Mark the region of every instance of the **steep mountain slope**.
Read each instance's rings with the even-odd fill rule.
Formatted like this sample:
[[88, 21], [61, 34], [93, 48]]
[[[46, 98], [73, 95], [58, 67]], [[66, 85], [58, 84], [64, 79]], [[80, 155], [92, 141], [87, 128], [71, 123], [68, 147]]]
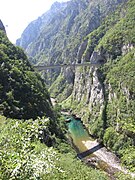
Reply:
[[22, 46], [24, 48], [28, 48], [29, 45], [35, 41], [35, 39], [38, 39], [38, 37], [43, 28], [52, 22], [53, 18], [59, 14], [61, 10], [65, 8], [67, 6], [66, 3], [59, 3], [57, 2], [53, 4], [51, 9], [36, 20], [30, 23], [26, 29], [24, 31], [21, 37], [22, 38], [17, 40], [17, 45]]
[[47, 115], [48, 116], [53, 116], [52, 107], [49, 95], [46, 89], [44, 82], [41, 78], [39, 74], [35, 73], [28, 61], [27, 58], [22, 49], [11, 44], [6, 36], [5, 32], [2, 30], [5, 30], [1, 28], [0, 33], [0, 112], [7, 117], [17, 118], [22, 119], [27, 119], [31, 118], [35, 119], [39, 116]]
[[[6, 36], [5, 29], [1, 21], [0, 22], [0, 180], [15, 179], [44, 179], [48, 180], [53, 179], [81, 179], [83, 173], [87, 179], [101, 179], [107, 180], [108, 178], [104, 173], [86, 166], [75, 158], [75, 154], [68, 144], [65, 143], [64, 131], [66, 129], [62, 127], [62, 120], [64, 121], [58, 113], [52, 109], [50, 98], [45, 86], [44, 82], [39, 75], [40, 74], [35, 73], [22, 49], [11, 44]], [[8, 117], [16, 118], [14, 119], [8, 118]], [[44, 115], [47, 117], [42, 117]]]
[[[81, 54], [80, 61], [81, 63], [85, 61], [97, 62], [102, 65], [99, 67], [94, 67], [76, 68], [75, 74], [74, 89], [71, 97], [65, 102], [63, 102], [63, 105], [72, 108], [74, 112], [81, 116], [88, 125], [89, 131], [95, 136], [103, 140], [104, 144], [109, 148], [122, 157], [123, 162], [130, 168], [134, 171], [135, 164], [133, 160], [135, 157], [135, 97], [135, 29], [134, 25], [135, 23], [135, 2], [131, 0], [127, 3], [123, 4], [115, 13], [107, 17], [100, 27], [88, 35], [85, 39], [80, 46], [79, 54]], [[86, 48], [82, 48], [84, 43]], [[87, 56], [90, 55], [90, 58]]]
[[[21, 39], [17, 41], [17, 45], [19, 45], [23, 47], [30, 57], [30, 61], [37, 64], [47, 64], [72, 63], [76, 61], [79, 45], [85, 36], [91, 32], [99, 26], [103, 18], [109, 13], [115, 10], [118, 4], [124, 2], [120, 0], [112, 1], [114, 0], [99, 0], [95, 1], [83, 0], [73, 0], [66, 3], [58, 3], [58, 2], [53, 5], [49, 11], [35, 21], [30, 24], [23, 33]], [[66, 97], [71, 94], [73, 89], [74, 75], [74, 68], [69, 68], [64, 74], [64, 79], [65, 89], [63, 86], [63, 91], [65, 90], [64, 94]], [[60, 69], [48, 70], [44, 75], [47, 84], [51, 85], [60, 73]], [[53, 92], [54, 88], [49, 89], [56, 95], [62, 91], [58, 89], [58, 92]], [[68, 76], [69, 70], [73, 75], [69, 79]], [[31, 39], [28, 41], [29, 37]], [[38, 24], [38, 27], [35, 25]], [[30, 37], [34, 37], [34, 39]]]
[[65, 109], [70, 109], [81, 117], [87, 126], [91, 134], [103, 141], [105, 145], [119, 155], [125, 164], [134, 171], [135, 148], [135, 83], [135, 25], [135, 0], [121, 1], [110, 1], [106, 0], [100, 1], [78, 1], [72, 0], [65, 5], [68, 5], [64, 7], [52, 21], [43, 28], [40, 34], [26, 49], [27, 53], [34, 58], [35, 63], [51, 64], [60, 63], [71, 63], [96, 62], [101, 67], [88, 67], [68, 68], [60, 70], [47, 71], [44, 74], [51, 85], [50, 90], [53, 96], [60, 100], [67, 99], [62, 104]]

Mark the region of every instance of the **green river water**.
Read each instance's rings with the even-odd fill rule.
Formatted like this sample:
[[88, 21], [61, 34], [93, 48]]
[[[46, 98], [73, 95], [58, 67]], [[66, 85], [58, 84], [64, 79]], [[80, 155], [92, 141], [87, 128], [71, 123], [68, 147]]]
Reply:
[[69, 122], [67, 122], [69, 132], [72, 139], [74, 145], [76, 146], [80, 153], [85, 151], [89, 149], [85, 146], [85, 142], [91, 140], [91, 139], [87, 131], [84, 127], [81, 121], [82, 120], [77, 120], [72, 117], [70, 117], [69, 120]]
[[79, 153], [83, 154], [89, 150], [95, 150], [91, 152], [93, 153], [88, 154], [88, 155], [85, 160], [86, 160], [87, 163], [89, 160], [91, 165], [91, 161], [90, 159], [94, 158], [94, 160], [96, 163], [96, 165], [95, 166], [107, 172], [107, 173], [112, 180], [115, 179], [114, 176], [115, 173], [120, 171], [124, 173], [125, 174], [129, 174], [133, 177], [135, 177], [135, 174], [133, 173], [127, 172], [129, 171], [122, 167], [117, 158], [114, 154], [108, 151], [105, 147], [99, 145], [101, 144], [97, 142], [98, 141], [92, 139], [84, 126], [81, 120], [82, 119], [77, 119], [71, 116], [69, 118], [69, 116], [65, 118], [67, 123], [69, 134], [71, 138], [72, 142], [72, 144], [76, 147], [77, 151], [77, 153]]

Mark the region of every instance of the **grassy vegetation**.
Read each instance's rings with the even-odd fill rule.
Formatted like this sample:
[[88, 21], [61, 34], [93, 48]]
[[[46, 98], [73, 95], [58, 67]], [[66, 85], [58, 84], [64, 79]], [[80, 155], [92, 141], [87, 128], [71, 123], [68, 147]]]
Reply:
[[45, 118], [35, 120], [35, 121], [31, 120], [23, 121], [10, 119], [6, 119], [1, 116], [0, 119], [1, 126], [0, 127], [1, 136], [0, 137], [0, 176], [2, 180], [9, 179], [16, 179], [20, 180], [33, 179], [41, 179], [46, 180], [55, 179], [59, 180], [60, 179], [85, 179], [83, 180], [91, 179], [91, 180], [95, 179], [99, 180], [100, 179], [104, 180], [108, 179], [104, 173], [86, 166], [83, 163], [76, 159], [75, 154], [69, 145], [61, 142], [59, 145], [61, 149], [57, 148], [47, 147], [45, 144], [41, 143], [44, 138], [51, 137], [48, 130], [49, 128], [49, 119]]
[[[108, 69], [107, 78], [108, 84], [109, 82], [113, 91], [116, 95], [116, 98], [112, 99], [108, 103], [106, 111], [107, 115], [107, 128], [105, 132], [104, 138], [104, 142], [107, 146], [111, 148], [118, 154], [122, 157], [122, 161], [133, 171], [135, 171], [134, 166], [135, 168], [135, 162], [131, 159], [135, 159], [134, 155], [135, 155], [135, 119], [134, 120], [135, 114], [135, 100], [134, 102], [135, 94], [135, 55], [134, 57], [135, 50], [132, 50], [131, 52], [119, 59], [119, 61], [115, 63], [109, 68]], [[128, 153], [128, 157], [127, 159], [127, 155]]]

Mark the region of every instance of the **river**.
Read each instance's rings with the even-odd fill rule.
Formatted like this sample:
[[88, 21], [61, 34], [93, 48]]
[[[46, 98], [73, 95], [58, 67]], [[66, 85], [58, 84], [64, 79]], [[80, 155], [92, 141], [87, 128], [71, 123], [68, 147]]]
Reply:
[[92, 138], [88, 133], [86, 129], [81, 120], [82, 119], [76, 119], [73, 117], [68, 118], [67, 120], [66, 120], [68, 128], [69, 133], [69, 137], [70, 137], [75, 148], [79, 158], [89, 165], [99, 168], [103, 170], [109, 174], [110, 179], [115, 179], [115, 178], [114, 174], [117, 172], [122, 172], [125, 174], [129, 174], [133, 177], [135, 177], [135, 174], [133, 173], [128, 172], [128, 170], [121, 166], [120, 161], [116, 156], [115, 154], [109, 151], [101, 144]]
[[[93, 139], [89, 134], [82, 122], [80, 118], [78, 118], [78, 120], [72, 116], [67, 112], [62, 112], [62, 113], [65, 117], [65, 119], [67, 123], [69, 133], [69, 137], [71, 140], [72, 144], [76, 150], [79, 159], [80, 159], [88, 165], [104, 170], [107, 173], [111, 180], [115, 180], [115, 173], [120, 172], [124, 173], [125, 174], [129, 174], [134, 180], [135, 176], [135, 173], [133, 173], [129, 172], [126, 168], [122, 167], [122, 166], [119, 159], [118, 158], [115, 154], [111, 152], [105, 147], [96, 140]], [[54, 107], [56, 103], [57, 103], [54, 98], [51, 98], [51, 100]]]

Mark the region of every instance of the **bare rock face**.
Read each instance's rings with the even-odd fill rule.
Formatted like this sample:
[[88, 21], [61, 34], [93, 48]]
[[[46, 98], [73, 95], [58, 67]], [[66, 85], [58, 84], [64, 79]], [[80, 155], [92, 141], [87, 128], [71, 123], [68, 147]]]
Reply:
[[92, 56], [91, 54], [90, 62], [93, 64], [102, 64], [106, 61], [105, 60], [101, 53], [96, 51], [93, 51]]
[[98, 68], [94, 67], [90, 67], [89, 70], [84, 70], [84, 68], [82, 72], [81, 73], [79, 67], [75, 74], [75, 78], [73, 94], [73, 99], [79, 102], [78, 103], [82, 102], [85, 105], [83, 106], [87, 105], [89, 108], [89, 112], [90, 110], [91, 114], [94, 108], [95, 107], [99, 107], [97, 111], [97, 114], [101, 114], [102, 112], [104, 101], [104, 88], [102, 84], [102, 82], [100, 82], [100, 78], [101, 74], [99, 72]]
[[86, 49], [88, 42], [87, 38], [79, 47], [77, 55], [77, 61], [78, 59], [77, 63], [81, 63], [82, 58], [83, 54]]
[[[80, 63], [89, 61], [92, 53], [94, 49], [91, 49], [85, 53], [83, 52], [86, 50], [89, 43], [87, 38], [85, 42], [84, 37], [85, 37], [94, 30], [98, 28], [101, 24], [102, 20], [111, 12], [115, 11], [116, 7], [123, 1], [121, 0], [116, 0], [114, 3], [114, 0], [99, 0], [95, 1], [83, 0], [74, 0], [60, 3], [57, 2], [53, 4], [50, 10], [45, 13], [40, 17], [36, 20], [30, 23], [24, 31], [20, 39], [15, 43], [23, 48], [24, 48], [30, 58], [31, 63], [37, 64], [41, 63], [54, 64], [74, 63], [76, 62]], [[57, 71], [51, 71], [47, 74], [51, 77], [53, 76], [58, 77], [61, 72], [56, 70]], [[52, 84], [54, 79], [50, 77], [51, 81], [49, 82], [47, 77], [45, 77], [45, 80], [48, 85]]]
[[5, 27], [4, 26], [1, 20], [0, 21], [0, 30], [2, 30], [6, 33]]
[[92, 79], [91, 90], [91, 95], [89, 101], [90, 107], [90, 111], [92, 111], [93, 106], [98, 106], [101, 108], [99, 109], [101, 112], [102, 105], [103, 107], [104, 97], [103, 86], [99, 79], [100, 75], [101, 74], [97, 71], [99, 70], [95, 68], [95, 69], [91, 71], [92, 75]]
[[30, 24], [29, 25], [25, 30], [22, 35], [23, 36], [21, 37], [25, 36], [25, 40], [24, 42], [23, 37], [22, 39], [18, 39], [16, 43], [19, 47], [19, 45], [25, 48], [29, 45], [28, 44], [32, 42], [35, 38], [36, 37], [38, 36], [38, 33], [41, 27], [42, 21], [42, 20], [39, 16], [38, 21], [34, 21]]
[[92, 52], [87, 49], [88, 44], [88, 40], [86, 39], [80, 46], [78, 49], [77, 58], [78, 59], [77, 63], [81, 63], [88, 62], [92, 64], [94, 64], [94, 67], [93, 65], [89, 67], [76, 68], [75, 72], [75, 76], [73, 94], [73, 99], [79, 103], [83, 103], [84, 106], [88, 106], [89, 112], [92, 114], [96, 112], [92, 110], [95, 108], [97, 109], [96, 115], [94, 114], [95, 117], [97, 117], [102, 113], [104, 105], [105, 98], [104, 97], [104, 86], [101, 81], [102, 74], [100, 72], [98, 68], [100, 66], [106, 62], [106, 58], [104, 56], [102, 51], [94, 51]]
[[64, 69], [63, 72], [64, 77], [69, 84], [73, 84], [74, 80], [74, 67], [68, 67]]
[[134, 48], [133, 44], [129, 44], [131, 43], [123, 45], [122, 50], [122, 55], [125, 55], [126, 54]]

